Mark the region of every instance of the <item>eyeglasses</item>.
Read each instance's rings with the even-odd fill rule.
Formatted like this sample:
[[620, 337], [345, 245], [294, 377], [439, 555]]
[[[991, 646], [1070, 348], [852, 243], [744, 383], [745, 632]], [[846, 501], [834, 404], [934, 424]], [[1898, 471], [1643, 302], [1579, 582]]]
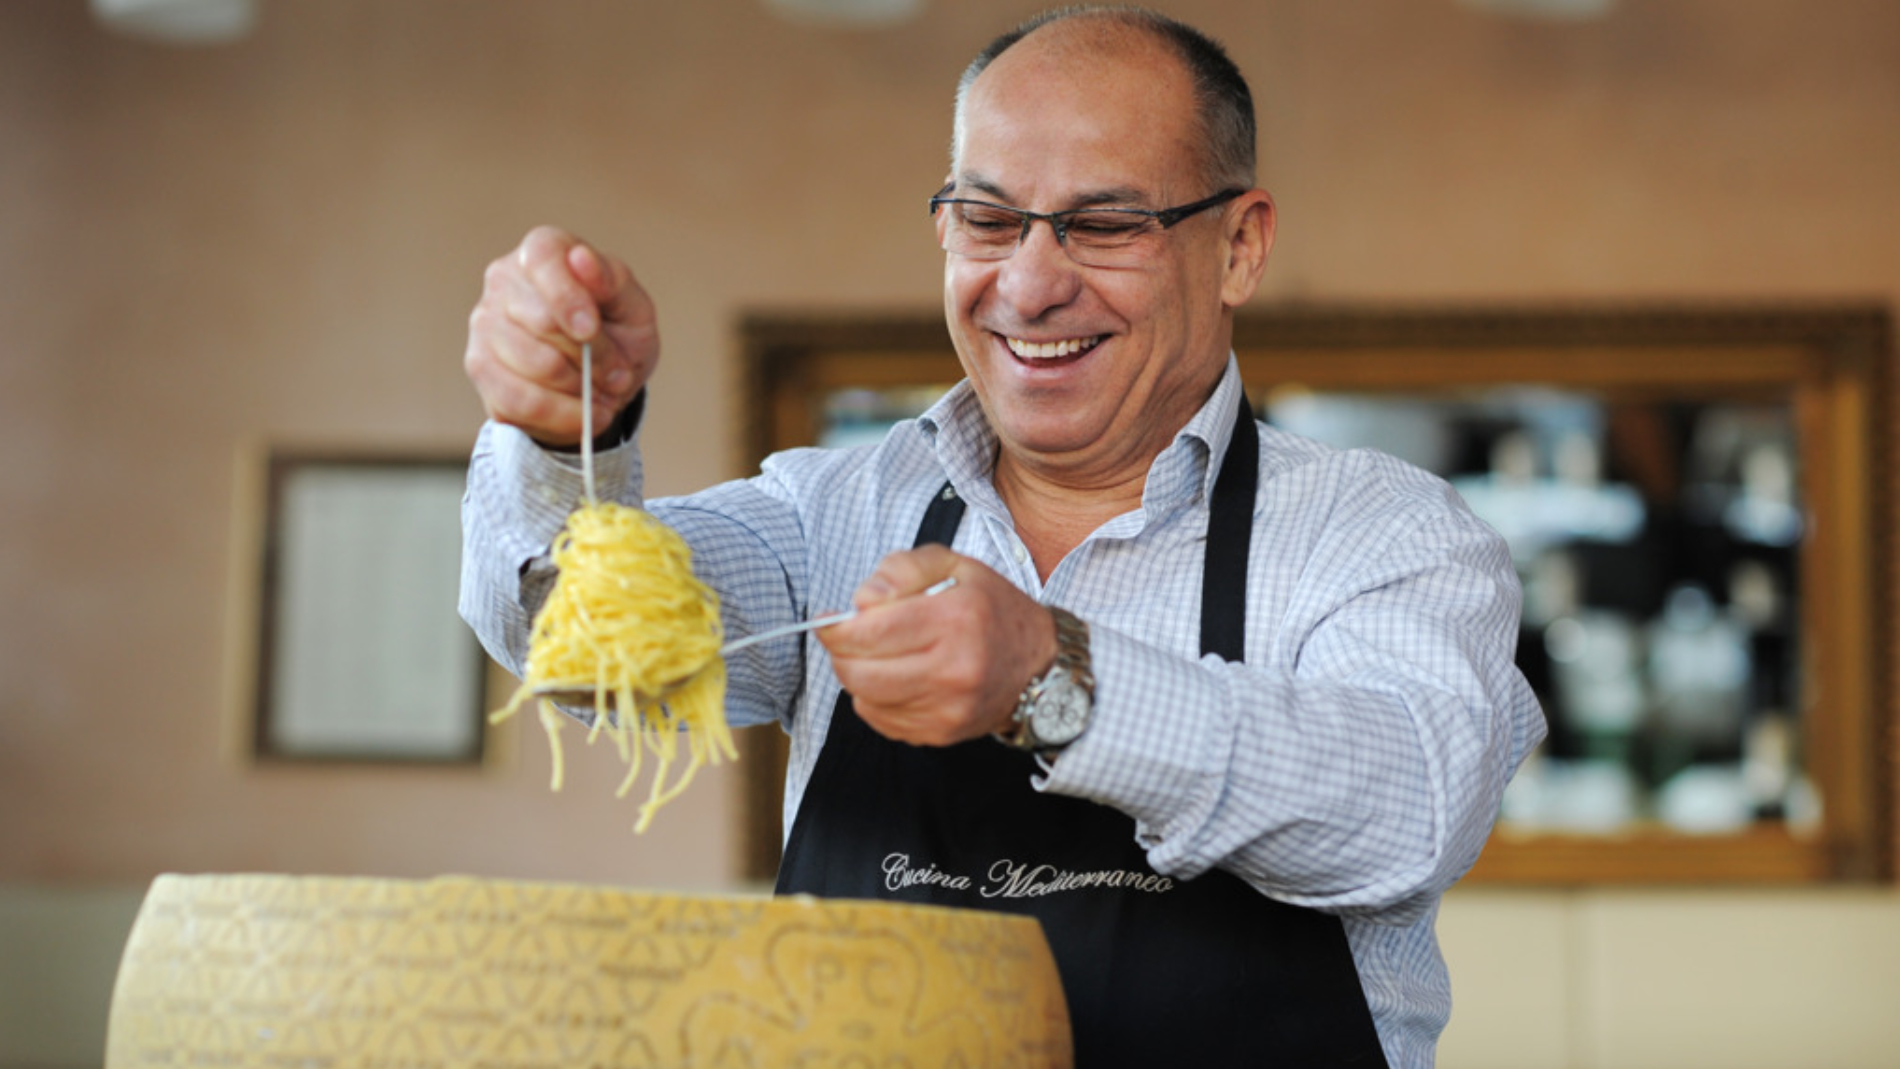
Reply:
[[1246, 191], [1234, 187], [1190, 204], [1158, 210], [1127, 208], [1084, 208], [1044, 214], [981, 200], [950, 197], [954, 182], [929, 199], [931, 215], [948, 208], [941, 246], [948, 252], [971, 259], [991, 261], [1009, 258], [1026, 239], [1035, 221], [1046, 221], [1071, 259], [1085, 266], [1117, 267], [1137, 265], [1155, 251], [1163, 232], [1189, 217], [1243, 195]]

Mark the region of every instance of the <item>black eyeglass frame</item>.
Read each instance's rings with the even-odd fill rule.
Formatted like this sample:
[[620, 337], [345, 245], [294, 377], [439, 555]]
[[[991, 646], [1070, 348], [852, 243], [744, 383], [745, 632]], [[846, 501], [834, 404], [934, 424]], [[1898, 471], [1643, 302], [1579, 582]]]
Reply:
[[1125, 207], [1088, 207], [1048, 213], [1040, 213], [989, 201], [946, 196], [955, 187], [955, 182], [944, 185], [929, 201], [929, 212], [933, 218], [939, 209], [947, 205], [967, 204], [989, 209], [998, 209], [1018, 214], [1022, 223], [1016, 243], [1017, 248], [1027, 240], [1030, 229], [1037, 220], [1047, 221], [1060, 245], [1066, 249], [1067, 220], [1084, 213], [1111, 213], [1142, 216], [1152, 219], [1165, 230], [1198, 213], [1226, 203], [1245, 194], [1247, 189], [1231, 187], [1201, 200], [1175, 207], [1153, 210]]

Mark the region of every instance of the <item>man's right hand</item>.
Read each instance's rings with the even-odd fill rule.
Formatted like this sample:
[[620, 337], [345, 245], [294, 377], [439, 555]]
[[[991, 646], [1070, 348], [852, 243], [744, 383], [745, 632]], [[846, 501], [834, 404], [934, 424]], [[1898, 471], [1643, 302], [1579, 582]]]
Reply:
[[580, 357], [582, 342], [592, 342], [594, 432], [602, 433], [647, 383], [659, 359], [659, 341], [654, 304], [626, 265], [559, 229], [543, 226], [529, 232], [517, 248], [487, 266], [481, 298], [472, 313], [464, 366], [491, 419], [520, 428], [544, 446], [573, 447], [582, 437]]

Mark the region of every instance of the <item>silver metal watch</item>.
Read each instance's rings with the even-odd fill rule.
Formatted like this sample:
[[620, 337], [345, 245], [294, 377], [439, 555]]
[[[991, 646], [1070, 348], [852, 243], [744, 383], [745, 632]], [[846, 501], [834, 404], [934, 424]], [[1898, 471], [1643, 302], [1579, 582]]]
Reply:
[[1050, 755], [1072, 742], [1086, 730], [1092, 713], [1095, 682], [1091, 668], [1088, 624], [1063, 609], [1051, 606], [1057, 633], [1057, 652], [1053, 666], [1027, 684], [1013, 714], [1013, 729], [997, 737], [1016, 748]]

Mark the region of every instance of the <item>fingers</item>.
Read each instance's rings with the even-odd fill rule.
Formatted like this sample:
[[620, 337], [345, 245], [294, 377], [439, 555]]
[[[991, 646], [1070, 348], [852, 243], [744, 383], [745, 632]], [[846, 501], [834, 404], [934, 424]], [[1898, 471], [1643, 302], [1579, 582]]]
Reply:
[[965, 558], [938, 544], [888, 554], [853, 594], [853, 606], [861, 610], [919, 593], [956, 573], [959, 564]]
[[[473, 329], [464, 367], [482, 400], [488, 416], [496, 421], [521, 427], [548, 444], [572, 444], [561, 439], [560, 429], [581, 426], [580, 371], [567, 353], [504, 320], [480, 327], [482, 342], [478, 343]], [[631, 398], [625, 392], [604, 388], [597, 370], [594, 421], [596, 427], [605, 427]]]
[[853, 695], [856, 711], [873, 729], [890, 738], [918, 745], [948, 745], [998, 730], [1013, 701], [996, 710], [986, 703], [984, 660], [977, 646], [958, 643], [919, 643], [904, 652], [871, 657], [833, 657], [841, 681]]
[[575, 279], [585, 288], [608, 328], [652, 328], [657, 319], [654, 305], [645, 289], [638, 283], [629, 267], [618, 259], [604, 256], [585, 244], [576, 244], [567, 254], [568, 265]]
[[[916, 744], [945, 745], [1004, 729], [1027, 681], [1054, 659], [1054, 624], [1048, 610], [986, 566], [935, 545], [888, 555], [853, 597], [862, 611], [855, 619], [817, 633], [832, 657], [833, 667], [866, 724], [887, 737]], [[954, 573], [957, 586], [931, 597], [913, 596]]]
[[573, 256], [578, 274], [598, 299], [606, 338], [610, 341], [609, 362], [602, 367], [608, 389], [624, 393], [629, 398], [650, 378], [657, 361], [660, 348], [656, 307], [649, 294], [625, 264], [617, 259], [601, 257], [584, 247]]
[[959, 599], [956, 586], [930, 597], [902, 596], [861, 607], [856, 618], [819, 630], [818, 636], [835, 655], [886, 660], [931, 653], [945, 638], [981, 625], [981, 604]]
[[543, 226], [529, 232], [515, 251], [515, 271], [504, 271], [511, 317], [528, 329], [546, 336], [561, 335], [576, 342], [591, 340], [600, 327], [596, 296], [581, 282], [570, 265], [570, 254], [583, 247], [578, 239], [556, 228]]
[[853, 596], [861, 615], [845, 623], [819, 631], [818, 637], [830, 652], [841, 682], [854, 695], [859, 713], [877, 731], [902, 741], [940, 745], [979, 735], [977, 697], [983, 690], [982, 601], [958, 586], [930, 597], [915, 596], [963, 565], [977, 572], [982, 568], [940, 546], [889, 555]]
[[516, 425], [546, 444], [568, 446], [577, 443], [581, 432], [579, 364], [582, 343], [592, 344], [596, 425], [605, 426], [627, 405], [649, 379], [658, 360], [659, 342], [654, 304], [626, 265], [554, 227], [537, 227], [510, 253], [493, 261], [485, 271], [482, 297], [471, 315], [465, 369], [492, 419]]

